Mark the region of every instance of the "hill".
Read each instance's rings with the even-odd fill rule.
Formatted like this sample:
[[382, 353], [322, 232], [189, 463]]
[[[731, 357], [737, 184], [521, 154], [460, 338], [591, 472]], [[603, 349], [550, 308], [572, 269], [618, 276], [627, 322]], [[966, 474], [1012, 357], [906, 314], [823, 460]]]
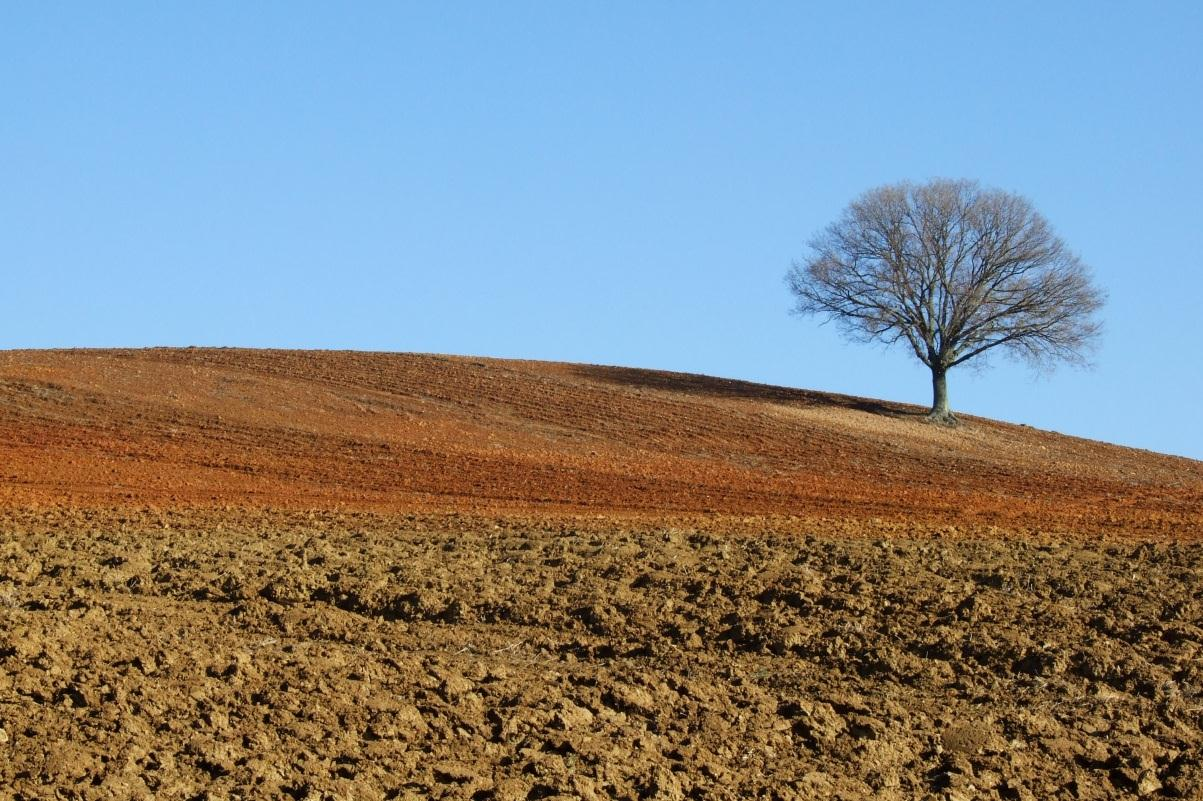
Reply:
[[215, 349], [143, 349], [0, 352], [0, 504], [67, 503], [79, 505], [164, 505], [401, 510], [533, 511], [623, 515], [701, 514], [863, 518], [1079, 531], [1180, 532], [1203, 522], [1203, 463], [974, 418], [955, 430], [925, 424], [920, 409], [899, 404], [687, 374], [599, 366], [406, 354]]
[[916, 407], [696, 376], [608, 367], [397, 354], [160, 349], [132, 351], [32, 351], [0, 353], [0, 787], [15, 799], [430, 799], [498, 801], [545, 799], [858, 801], [1203, 798], [1203, 621], [1202, 464], [971, 417], [956, 431], [927, 425]]

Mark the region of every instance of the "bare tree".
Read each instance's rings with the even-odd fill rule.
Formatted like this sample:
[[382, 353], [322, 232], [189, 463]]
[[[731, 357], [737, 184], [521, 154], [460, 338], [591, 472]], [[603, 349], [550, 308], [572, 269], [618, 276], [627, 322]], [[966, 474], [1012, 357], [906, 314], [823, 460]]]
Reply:
[[1060, 361], [1081, 362], [1101, 329], [1093, 317], [1104, 303], [1104, 294], [1092, 285], [1088, 269], [1025, 198], [998, 190], [982, 189], [976, 181], [942, 179], [919, 185], [903, 183], [872, 189], [849, 205], [841, 217], [810, 241], [810, 256], [794, 264], [786, 277], [799, 314], [818, 314], [837, 322], [849, 338], [861, 341], [904, 342], [932, 373], [933, 399], [929, 417], [937, 422], [956, 423], [948, 404], [946, 377], [950, 369], [998, 348], [1038, 366]]

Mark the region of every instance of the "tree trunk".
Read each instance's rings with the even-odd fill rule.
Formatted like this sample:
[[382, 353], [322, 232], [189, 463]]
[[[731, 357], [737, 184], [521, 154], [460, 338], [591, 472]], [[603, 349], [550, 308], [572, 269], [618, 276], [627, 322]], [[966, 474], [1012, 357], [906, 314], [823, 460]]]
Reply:
[[956, 424], [956, 418], [949, 408], [947, 392], [946, 369], [941, 367], [931, 367], [932, 375], [933, 397], [932, 406], [927, 418], [935, 422], [946, 424]]

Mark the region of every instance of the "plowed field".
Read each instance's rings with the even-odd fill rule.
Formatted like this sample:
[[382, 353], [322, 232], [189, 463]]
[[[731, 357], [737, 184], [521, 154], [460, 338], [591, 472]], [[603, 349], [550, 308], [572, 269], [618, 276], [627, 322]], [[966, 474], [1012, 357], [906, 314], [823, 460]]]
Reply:
[[193, 350], [0, 352], [0, 798], [898, 799], [1203, 798], [1203, 464], [970, 417], [957, 430], [927, 425], [916, 407], [696, 376], [593, 366], [389, 354]]

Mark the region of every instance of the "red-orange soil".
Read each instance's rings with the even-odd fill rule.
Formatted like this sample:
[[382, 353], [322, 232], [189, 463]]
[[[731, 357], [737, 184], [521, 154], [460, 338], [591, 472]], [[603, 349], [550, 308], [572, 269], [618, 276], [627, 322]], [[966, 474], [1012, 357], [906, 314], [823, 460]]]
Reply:
[[970, 417], [956, 430], [927, 424], [916, 407], [695, 376], [607, 367], [390, 354], [191, 349], [187, 350], [0, 352], [0, 799], [609, 799], [1100, 799], [1138, 797], [1203, 799], [1203, 464]]
[[867, 519], [1092, 533], [1195, 535], [1203, 521], [1203, 464], [971, 417], [956, 430], [925, 424], [921, 410], [896, 404], [698, 376], [610, 367], [401, 354], [193, 349], [121, 351], [24, 351], [0, 353], [0, 502], [9, 506], [50, 505], [335, 508], [383, 511], [444, 510], [527, 513], [759, 515]]

